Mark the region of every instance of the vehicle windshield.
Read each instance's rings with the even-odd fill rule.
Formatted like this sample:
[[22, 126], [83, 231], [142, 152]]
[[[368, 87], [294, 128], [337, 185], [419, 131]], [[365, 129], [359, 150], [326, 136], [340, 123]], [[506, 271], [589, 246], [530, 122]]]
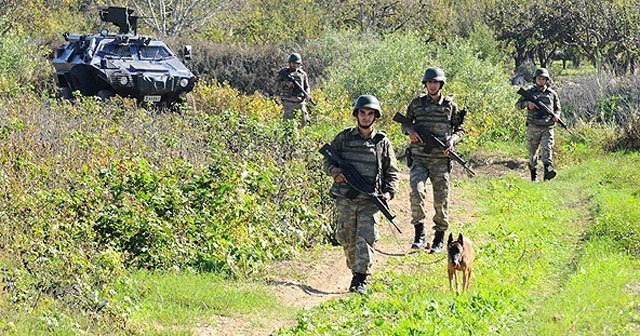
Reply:
[[102, 45], [101, 53], [108, 57], [132, 58], [142, 60], [163, 60], [174, 55], [169, 51], [167, 47], [160, 45], [154, 45], [156, 46], [149, 45], [147, 46], [133, 43], [127, 44], [123, 44], [112, 42]]
[[172, 56], [170, 52], [166, 48], [162, 46], [140, 46], [138, 50], [138, 54], [140, 59], [144, 59], [159, 60], [167, 58]]
[[129, 58], [133, 57], [133, 54], [130, 45], [121, 44], [113, 43], [109, 43], [104, 45], [101, 51], [107, 55], [109, 55], [121, 57], [129, 57]]

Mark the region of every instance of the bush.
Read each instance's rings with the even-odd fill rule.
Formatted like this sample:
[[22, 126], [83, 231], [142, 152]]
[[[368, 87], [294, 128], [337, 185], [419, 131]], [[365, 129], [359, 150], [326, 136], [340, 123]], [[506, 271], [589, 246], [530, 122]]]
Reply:
[[202, 85], [194, 95], [195, 105], [206, 111], [190, 110], [184, 115], [153, 113], [138, 108], [133, 100], [116, 97], [105, 104], [91, 97], [78, 97], [73, 106], [65, 101], [39, 99], [30, 93], [0, 101], [0, 219], [3, 225], [0, 235], [0, 269], [7, 299], [16, 304], [30, 302], [34, 305], [52, 299], [68, 307], [89, 313], [106, 312], [119, 315], [122, 307], [104, 306], [113, 294], [114, 283], [127, 267], [161, 269], [189, 267], [235, 276], [250, 273], [261, 268], [264, 262], [290, 256], [302, 248], [321, 243], [329, 230], [330, 199], [327, 191], [331, 180], [321, 175], [318, 140], [327, 138], [322, 132], [334, 133], [335, 129], [317, 130], [307, 136], [296, 128], [295, 122], [284, 123], [279, 116], [279, 109], [272, 101], [255, 96], [243, 96], [227, 87]]
[[585, 122], [593, 122], [621, 126], [630, 124], [634, 117], [640, 109], [640, 76], [634, 75], [627, 77], [618, 77], [612, 74], [604, 72], [583, 75], [570, 80], [565, 80], [559, 90], [564, 115], [569, 120], [581, 120]]
[[[404, 111], [410, 100], [424, 90], [421, 83], [423, 72], [427, 66], [441, 66], [445, 71], [448, 82], [444, 90], [445, 94], [454, 95], [459, 106], [468, 108], [467, 129], [471, 140], [479, 142], [509, 140], [523, 137], [524, 125], [524, 114], [518, 118], [513, 117], [513, 105], [517, 99], [513, 93], [503, 69], [493, 63], [496, 56], [480, 52], [474, 41], [456, 40], [443, 45], [425, 44], [419, 35], [412, 34], [392, 34], [381, 38], [375, 35], [367, 35], [358, 42], [349, 43], [353, 52], [342, 58], [344, 63], [336, 63], [327, 70], [327, 80], [323, 84], [323, 89], [330, 94], [330, 99], [345, 95], [355, 99], [358, 95], [366, 93], [376, 95], [381, 101], [383, 110], [388, 111], [384, 119], [389, 120], [395, 111]], [[486, 48], [487, 43], [483, 41], [482, 48]]]
[[627, 151], [640, 151], [640, 115], [637, 111], [636, 116], [633, 120], [629, 125], [622, 128], [622, 134], [616, 139], [612, 142], [605, 145], [605, 150], [616, 151], [622, 150]]
[[193, 58], [189, 65], [196, 75], [207, 81], [213, 80], [218, 83], [226, 83], [243, 93], [251, 94], [257, 91], [270, 96], [279, 94], [279, 88], [276, 81], [276, 75], [281, 68], [288, 66], [287, 59], [289, 54], [293, 52], [301, 52], [303, 59], [303, 66], [308, 75], [313, 90], [316, 83], [315, 79], [322, 75], [324, 68], [328, 65], [319, 55], [307, 52], [305, 47], [283, 45], [261, 45], [237, 43], [233, 44], [203, 42], [194, 47]]
[[34, 88], [42, 72], [49, 69], [46, 64], [41, 52], [28, 38], [17, 35], [10, 35], [6, 36], [2, 36], [2, 42], [0, 45], [0, 95], [12, 94], [15, 95], [22, 93], [26, 90]]

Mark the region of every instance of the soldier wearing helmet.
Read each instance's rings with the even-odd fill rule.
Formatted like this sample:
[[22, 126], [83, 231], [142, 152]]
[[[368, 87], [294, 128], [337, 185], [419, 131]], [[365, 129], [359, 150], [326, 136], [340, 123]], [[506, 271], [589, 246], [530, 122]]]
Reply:
[[[356, 119], [356, 126], [347, 128], [340, 132], [333, 140], [331, 144], [341, 158], [353, 164], [358, 171], [371, 185], [375, 185], [377, 190], [387, 200], [392, 199], [398, 190], [399, 170], [397, 166], [395, 154], [390, 141], [384, 133], [374, 129], [374, 122], [380, 118], [382, 111], [378, 99], [371, 95], [361, 95], [355, 102], [352, 114]], [[365, 293], [366, 289], [366, 279], [370, 271], [373, 259], [374, 245], [378, 235], [378, 209], [369, 196], [358, 192], [351, 188], [337, 163], [325, 158], [324, 165], [324, 171], [333, 178], [334, 182], [331, 188], [331, 194], [335, 199], [335, 205], [338, 213], [337, 220], [336, 239], [341, 245], [345, 251], [347, 266], [352, 270], [352, 279], [348, 289], [352, 292]]]
[[[283, 116], [285, 120], [295, 119], [298, 112], [301, 114], [300, 128], [306, 126], [309, 122], [306, 101], [311, 99], [305, 93], [310, 94], [310, 90], [308, 77], [306, 73], [302, 68], [302, 56], [298, 53], [291, 53], [288, 57], [289, 66], [283, 68], [278, 72], [277, 81], [280, 88], [280, 96], [283, 108]], [[295, 81], [304, 89], [304, 91], [292, 82]]]
[[550, 115], [542, 111], [533, 103], [521, 97], [516, 104], [516, 107], [520, 109], [527, 109], [527, 116], [526, 121], [527, 129], [526, 133], [527, 137], [527, 147], [529, 156], [528, 161], [532, 181], [537, 181], [537, 164], [539, 147], [541, 147], [541, 157], [543, 165], [543, 179], [546, 181], [554, 178], [556, 174], [552, 167], [554, 136], [554, 126], [560, 117], [561, 109], [559, 98], [557, 93], [548, 86], [551, 79], [548, 70], [544, 68], [538, 68], [534, 73], [534, 86], [527, 91], [532, 95], [536, 97], [543, 103], [549, 107], [554, 114]]
[[410, 168], [410, 174], [412, 223], [415, 230], [415, 235], [411, 248], [420, 249], [426, 246], [424, 227], [426, 223], [426, 207], [425, 203], [427, 198], [426, 181], [430, 178], [433, 195], [433, 205], [435, 212], [433, 219], [434, 238], [429, 253], [438, 253], [442, 251], [444, 235], [449, 226], [449, 218], [448, 209], [451, 163], [447, 153], [454, 150], [454, 145], [460, 141], [464, 135], [463, 123], [464, 119], [464, 112], [459, 110], [452, 97], [442, 95], [442, 89], [446, 83], [445, 72], [439, 67], [430, 67], [425, 70], [422, 82], [425, 87], [425, 92], [412, 100], [407, 109], [406, 116], [415, 123], [424, 124], [432, 133], [443, 141], [447, 147], [444, 151], [436, 149], [428, 149], [424, 141], [414, 129], [403, 125], [403, 130], [411, 139], [410, 152], [413, 159]]

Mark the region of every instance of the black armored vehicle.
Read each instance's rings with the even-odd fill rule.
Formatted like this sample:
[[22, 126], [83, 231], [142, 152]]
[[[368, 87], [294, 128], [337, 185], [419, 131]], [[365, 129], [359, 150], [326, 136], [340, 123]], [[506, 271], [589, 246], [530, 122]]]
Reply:
[[[147, 102], [164, 105], [169, 105], [181, 101], [185, 94], [191, 91], [197, 82], [197, 78], [165, 43], [147, 36], [137, 36], [137, 23], [138, 17], [133, 15], [133, 9], [121, 7], [110, 7], [100, 10], [100, 17], [103, 21], [115, 24], [119, 29], [118, 34], [113, 34], [104, 29], [98, 35], [84, 35], [64, 33], [64, 37], [67, 42], [62, 48], [55, 50], [52, 62], [56, 71], [56, 81], [63, 97], [70, 97], [72, 91], [79, 90], [83, 95], [100, 97], [104, 99], [116, 95], [135, 98], [140, 102]], [[183, 54], [184, 61], [191, 59], [191, 46], [185, 46]]]

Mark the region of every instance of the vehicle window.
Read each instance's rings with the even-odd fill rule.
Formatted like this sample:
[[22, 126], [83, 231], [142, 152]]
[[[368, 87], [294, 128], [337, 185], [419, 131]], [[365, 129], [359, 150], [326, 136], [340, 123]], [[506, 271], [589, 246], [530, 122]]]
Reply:
[[131, 49], [129, 45], [126, 45], [111, 43], [104, 45], [102, 51], [108, 54], [119, 55], [117, 56], [126, 57], [132, 57], [132, 54]]
[[141, 46], [139, 49], [139, 55], [140, 59], [163, 59], [171, 56], [170, 52], [165, 48], [161, 46]]

